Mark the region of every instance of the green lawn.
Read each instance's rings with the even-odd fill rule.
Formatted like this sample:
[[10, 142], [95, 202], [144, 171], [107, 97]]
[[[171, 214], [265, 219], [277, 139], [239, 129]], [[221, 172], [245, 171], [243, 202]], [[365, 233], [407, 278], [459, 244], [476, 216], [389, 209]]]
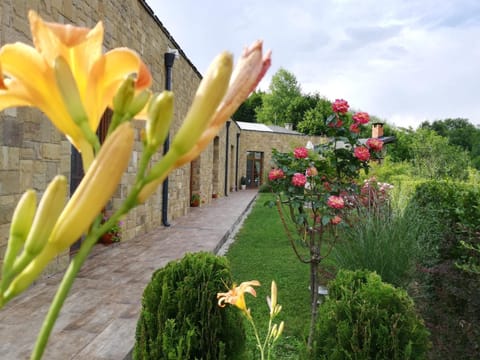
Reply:
[[[272, 280], [276, 281], [278, 289], [278, 303], [282, 305], [282, 310], [275, 322], [285, 321], [285, 330], [277, 345], [275, 353], [275, 359], [298, 359], [304, 351], [307, 337], [310, 317], [309, 292], [309, 266], [300, 262], [296, 257], [285, 234], [276, 209], [264, 206], [264, 203], [272, 196], [268, 194], [259, 194], [255, 205], [236, 237], [235, 241], [230, 247], [226, 255], [230, 262], [234, 279], [238, 284], [244, 281], [259, 280], [262, 286], [257, 289], [257, 298], [246, 294], [247, 305], [250, 309], [259, 331], [266, 330], [268, 323], [268, 315], [269, 311], [266, 301], [266, 296], [270, 294], [270, 285]], [[249, 333], [247, 345], [249, 349], [255, 348], [254, 336]], [[255, 359], [253, 355], [249, 354], [247, 359]]]

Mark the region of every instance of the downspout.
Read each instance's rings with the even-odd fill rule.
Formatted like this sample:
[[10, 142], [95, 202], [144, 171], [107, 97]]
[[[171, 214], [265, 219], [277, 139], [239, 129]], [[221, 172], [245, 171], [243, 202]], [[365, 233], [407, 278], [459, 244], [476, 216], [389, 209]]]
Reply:
[[[172, 87], [172, 70], [175, 58], [179, 51], [169, 49], [169, 52], [164, 53], [164, 59], [166, 72], [165, 89], [170, 91]], [[171, 225], [168, 221], [168, 196], [169, 190], [168, 185], [168, 176], [164, 181], [162, 185], [162, 223], [165, 227], [169, 227]], [[170, 136], [168, 131], [164, 144], [163, 149], [163, 155], [164, 157], [169, 150], [170, 142]]]
[[228, 169], [229, 141], [229, 133], [230, 121], [227, 121], [226, 124], [226, 139], [225, 158], [225, 181], [224, 188], [225, 196], [228, 196]]
[[235, 175], [235, 182], [236, 190], [238, 190], [238, 176], [239, 158], [239, 145], [240, 133], [237, 133], [236, 136], [236, 156]]

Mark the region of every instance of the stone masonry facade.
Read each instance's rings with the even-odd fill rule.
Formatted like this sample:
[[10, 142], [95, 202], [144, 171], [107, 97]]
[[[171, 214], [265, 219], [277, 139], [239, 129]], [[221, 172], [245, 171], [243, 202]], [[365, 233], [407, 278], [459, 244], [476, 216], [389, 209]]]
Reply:
[[[201, 74], [145, 2], [141, 0], [92, 0], [88, 1], [68, 0], [2, 0], [0, 4], [0, 46], [18, 41], [33, 45], [27, 15], [29, 9], [35, 10], [46, 21], [72, 24], [92, 28], [98, 21], [102, 21], [105, 29], [104, 46], [105, 51], [118, 47], [126, 46], [138, 52], [151, 71], [154, 79], [152, 90], [161, 91], [165, 86], [165, 74], [164, 53], [171, 49], [178, 49], [179, 56], [174, 63], [172, 74], [172, 89], [175, 95], [174, 119], [170, 132], [170, 139], [178, 131], [187, 112], [201, 79]], [[37, 109], [25, 108], [12, 108], [0, 113], [0, 258], [2, 258], [6, 247], [11, 217], [19, 198], [26, 189], [31, 188], [37, 191], [38, 199], [54, 175], [61, 174], [71, 181], [72, 149], [70, 143], [53, 127], [48, 119]], [[207, 204], [236, 190], [241, 176], [245, 173], [247, 151], [264, 152], [264, 179], [269, 170], [272, 147], [285, 152], [293, 146], [304, 146], [311, 138], [303, 136], [240, 130], [236, 122], [230, 121], [199, 157], [192, 162], [174, 171], [169, 175], [168, 220], [173, 220], [189, 212], [192, 193], [199, 193], [203, 204]], [[122, 231], [122, 242], [162, 226], [162, 192], [161, 187], [146, 203], [132, 210], [124, 220]], [[133, 184], [142, 146], [139, 134], [146, 124], [139, 121], [134, 123], [137, 131], [134, 149], [128, 168], [108, 208], [117, 209]], [[46, 275], [65, 269], [71, 254], [65, 251], [46, 271]], [[158, 161], [162, 156], [161, 149], [152, 161]]]

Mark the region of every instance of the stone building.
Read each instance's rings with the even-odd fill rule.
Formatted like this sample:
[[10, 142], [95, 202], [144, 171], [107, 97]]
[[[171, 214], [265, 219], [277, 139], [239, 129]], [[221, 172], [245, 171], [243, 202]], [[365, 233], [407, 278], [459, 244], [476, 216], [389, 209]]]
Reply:
[[[202, 77], [197, 69], [145, 1], [141, 0], [92, 0], [88, 1], [62, 0], [30, 1], [24, 0], [5, 0], [0, 2], [0, 45], [19, 41], [32, 45], [32, 40], [27, 15], [29, 9], [33, 9], [46, 21], [73, 24], [92, 28], [101, 19], [105, 29], [104, 50], [126, 46], [138, 52], [151, 71], [154, 79], [153, 90], [160, 91], [169, 85], [175, 94], [174, 120], [170, 132], [170, 139], [177, 132], [187, 111]], [[135, 236], [151, 231], [188, 212], [190, 208], [190, 198], [193, 193], [199, 193], [203, 204], [210, 203], [216, 197], [228, 196], [231, 191], [236, 191], [241, 176], [248, 176], [251, 187], [260, 185], [268, 172], [272, 146], [285, 152], [293, 145], [304, 145], [309, 139], [295, 132], [277, 129], [255, 129], [229, 120], [214, 140], [197, 159], [170, 174], [165, 197], [161, 188], [144, 204], [132, 210], [124, 220], [122, 238], [127, 241]], [[55, 175], [60, 174], [67, 176], [72, 193], [82, 176], [78, 155], [68, 142], [39, 110], [28, 108], [13, 108], [0, 112], [0, 254], [4, 254], [12, 214], [21, 195], [28, 188], [35, 189], [40, 194]], [[137, 130], [136, 142], [129, 166], [109, 206], [112, 210], [117, 208], [133, 183], [141, 149], [140, 132], [145, 124], [141, 122], [134, 122]], [[48, 271], [53, 272], [64, 268], [72, 255], [68, 252], [58, 258]], [[166, 53], [171, 53], [172, 48], [179, 52], [171, 68], [171, 78], [167, 79]], [[108, 117], [106, 113], [99, 129], [105, 128]], [[154, 159], [159, 160], [163, 154], [160, 150]]]

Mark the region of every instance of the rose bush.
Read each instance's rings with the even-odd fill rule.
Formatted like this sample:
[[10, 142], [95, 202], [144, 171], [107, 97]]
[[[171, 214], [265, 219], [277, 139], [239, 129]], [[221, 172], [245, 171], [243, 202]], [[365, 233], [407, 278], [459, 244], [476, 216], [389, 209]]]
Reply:
[[[316, 290], [320, 284], [319, 267], [321, 261], [330, 251], [336, 240], [338, 226], [347, 226], [348, 222], [343, 221], [346, 211], [352, 208], [352, 201], [361, 190], [356, 182], [362, 169], [368, 172], [368, 161], [378, 157], [383, 145], [380, 139], [369, 139], [364, 146], [359, 139], [360, 128], [369, 122], [369, 115], [365, 112], [359, 112], [350, 117], [348, 113], [348, 102], [338, 98], [332, 105], [333, 114], [319, 125], [325, 140], [310, 150], [303, 147], [297, 147], [292, 152], [284, 153], [273, 150], [273, 160], [275, 167], [269, 172], [269, 184], [275, 195], [275, 201], [269, 202], [270, 206], [276, 206], [278, 210], [292, 247], [299, 260], [310, 265], [311, 313], [311, 322], [308, 347], [311, 347], [317, 312], [318, 294]], [[326, 238], [327, 233], [333, 234]], [[327, 249], [325, 254], [321, 251]]]

